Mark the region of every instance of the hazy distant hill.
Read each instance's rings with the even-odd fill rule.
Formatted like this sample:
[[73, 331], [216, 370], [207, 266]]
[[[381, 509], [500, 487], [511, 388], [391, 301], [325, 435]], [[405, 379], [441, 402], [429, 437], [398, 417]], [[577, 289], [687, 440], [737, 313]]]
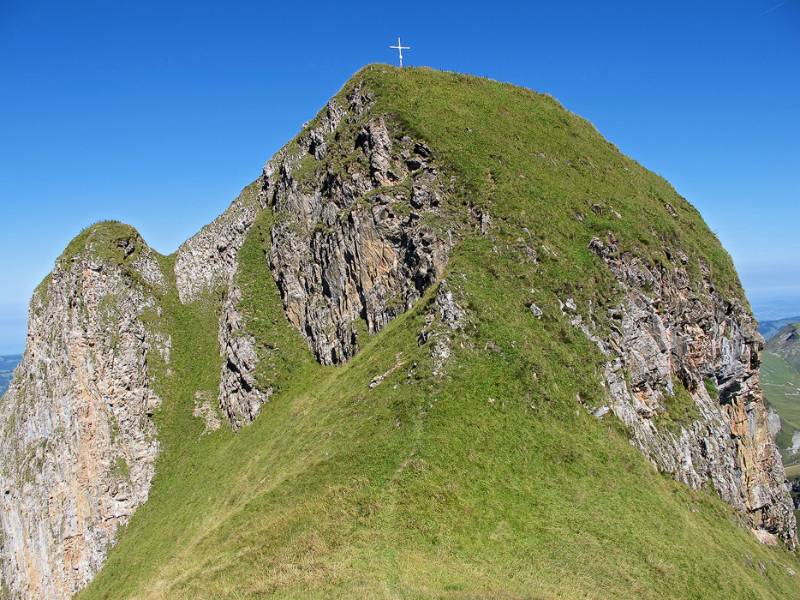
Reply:
[[789, 319], [783, 319], [772, 323], [789, 322], [772, 335], [767, 342], [762, 359], [761, 375], [765, 398], [771, 407], [781, 416], [781, 428], [776, 438], [776, 442], [781, 452], [788, 474], [799, 475], [800, 459], [800, 324]]
[[761, 321], [759, 325], [759, 331], [768, 342], [777, 332], [787, 325], [794, 323], [800, 323], [800, 316], [792, 317], [775, 320]]
[[783, 327], [774, 335], [770, 339], [766, 345], [765, 350], [781, 357], [788, 363], [797, 370], [800, 371], [800, 322], [794, 322]]
[[776, 354], [767, 351], [763, 353], [761, 371], [763, 387], [766, 401], [781, 416], [781, 428], [776, 438], [776, 442], [781, 452], [785, 465], [797, 462], [798, 454], [800, 447], [800, 373], [782, 357]]
[[10, 382], [13, 372], [13, 370], [21, 360], [21, 355], [8, 355], [4, 356], [0, 356], [0, 395], [2, 395], [6, 390]]

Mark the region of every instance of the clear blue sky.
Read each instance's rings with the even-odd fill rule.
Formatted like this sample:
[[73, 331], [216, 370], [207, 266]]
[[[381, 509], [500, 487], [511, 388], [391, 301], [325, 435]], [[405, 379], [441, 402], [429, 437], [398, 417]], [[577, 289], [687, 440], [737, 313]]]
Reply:
[[261, 166], [361, 65], [395, 59], [388, 46], [399, 35], [411, 46], [406, 63], [483, 75], [547, 92], [590, 121], [625, 152], [668, 179], [697, 206], [734, 256], [758, 313], [800, 311], [800, 0], [753, 0], [749, 2], [435, 2], [433, 8], [419, 2], [150, 2], [0, 0], [0, 354], [23, 349], [26, 306], [31, 292], [69, 240], [84, 226], [102, 218], [132, 223], [155, 248], [167, 253], [224, 209], [241, 187], [258, 176]]

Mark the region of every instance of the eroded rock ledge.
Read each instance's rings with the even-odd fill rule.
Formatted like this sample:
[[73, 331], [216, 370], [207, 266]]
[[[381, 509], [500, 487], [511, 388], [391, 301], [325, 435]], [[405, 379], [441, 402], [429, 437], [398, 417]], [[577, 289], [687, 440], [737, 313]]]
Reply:
[[[744, 514], [759, 539], [768, 543], [782, 540], [790, 549], [797, 546], [796, 523], [780, 457], [770, 433], [759, 377], [760, 351], [764, 345], [753, 318], [739, 302], [726, 300], [711, 284], [708, 270], [701, 261], [701, 290], [693, 287], [687, 268], [689, 258], [675, 251], [672, 267], [652, 267], [620, 248], [616, 239], [610, 233], [605, 240], [593, 239], [589, 248], [613, 271], [624, 296], [619, 306], [610, 310], [611, 324], [609, 333], [594, 338], [609, 357], [604, 372], [611, 410], [628, 428], [633, 442], [658, 468], [695, 489], [710, 484], [724, 500]], [[674, 404], [681, 395], [688, 400], [688, 412], [676, 422]]]

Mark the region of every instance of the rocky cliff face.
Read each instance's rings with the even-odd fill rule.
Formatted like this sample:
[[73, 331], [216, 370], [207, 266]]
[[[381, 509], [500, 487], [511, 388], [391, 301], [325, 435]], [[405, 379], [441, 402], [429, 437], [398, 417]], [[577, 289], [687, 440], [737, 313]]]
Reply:
[[[362, 320], [370, 334], [379, 331], [393, 318], [411, 307], [443, 271], [451, 237], [443, 226], [434, 225], [445, 188], [429, 148], [407, 136], [393, 136], [385, 116], [369, 114], [362, 97], [353, 94], [347, 111], [331, 103], [321, 124], [300, 140], [296, 155], [286, 149], [265, 167], [262, 199], [276, 212], [277, 222], [273, 228], [270, 265], [282, 296], [288, 319], [308, 338], [310, 347], [320, 361], [328, 365], [352, 358], [358, 347], [358, 323]], [[337, 164], [342, 155], [353, 157], [344, 165]], [[295, 173], [303, 168], [307, 172], [298, 177]]]
[[[269, 265], [281, 294], [288, 320], [307, 338], [310, 348], [324, 365], [346, 361], [358, 351], [359, 326], [371, 334], [379, 331], [393, 318], [411, 307], [443, 272], [453, 233], [444, 225], [439, 208], [447, 189], [429, 147], [404, 135], [393, 135], [388, 117], [371, 113], [371, 99], [357, 87], [342, 104], [333, 99], [312, 126], [265, 165], [256, 198], [248, 205], [271, 209], [274, 214]], [[252, 421], [272, 394], [272, 388], [258, 390], [254, 375], [258, 360], [254, 339], [248, 335], [238, 305], [241, 296], [235, 284], [236, 256], [228, 251], [240, 248], [256, 215], [235, 202], [219, 223], [203, 231], [203, 238], [187, 243], [178, 262], [178, 282], [224, 282], [226, 290], [219, 337], [223, 358], [219, 402], [235, 429]], [[186, 283], [181, 298], [191, 299], [197, 286]]]
[[218, 337], [222, 355], [222, 365], [218, 401], [220, 406], [233, 428], [238, 429], [252, 422], [258, 415], [263, 405], [268, 402], [274, 390], [270, 387], [262, 391], [257, 385], [255, 373], [258, 362], [258, 357], [253, 336], [248, 333], [242, 316], [237, 306], [241, 298], [241, 292], [232, 281], [223, 306]]
[[243, 319], [238, 309], [241, 294], [234, 282], [238, 267], [238, 254], [258, 214], [265, 207], [259, 203], [257, 195], [261, 184], [260, 180], [248, 186], [223, 214], [182, 245], [178, 250], [175, 266], [176, 284], [180, 301], [184, 303], [194, 302], [218, 293], [222, 294], [223, 300], [218, 333], [222, 366], [221, 370], [218, 404], [233, 428], [237, 429], [255, 419], [273, 391], [260, 391], [255, 385], [254, 373], [258, 360], [252, 337], [245, 331]]
[[[676, 251], [671, 267], [652, 267], [620, 248], [613, 235], [604, 240], [593, 239], [589, 248], [603, 260], [617, 279], [623, 296], [622, 302], [608, 311], [612, 321], [608, 333], [594, 338], [609, 358], [604, 371], [611, 411], [628, 427], [634, 444], [660, 469], [696, 489], [710, 484], [724, 500], [744, 514], [757, 536], [769, 544], [781, 539], [792, 548], [797, 544], [795, 519], [781, 460], [771, 435], [759, 379], [760, 352], [764, 344], [753, 319], [743, 305], [724, 299], [712, 285], [705, 269], [698, 289], [687, 272], [688, 257]], [[572, 323], [586, 327], [581, 317], [575, 316]]]
[[[103, 224], [91, 229], [84, 247], [72, 256], [64, 257], [31, 301], [27, 349], [11, 386], [0, 405], [0, 543], [2, 590], [12, 598], [68, 598], [86, 584], [101, 566], [118, 529], [147, 498], [158, 448], [155, 428], [150, 417], [160, 401], [149, 386], [148, 354], [158, 351], [168, 361], [169, 341], [149, 334], [142, 315], [156, 308], [149, 286], [161, 284], [161, 273], [157, 262], [135, 232], [125, 231], [113, 238], [111, 248], [96, 248]], [[114, 257], [101, 256], [110, 249]]]
[[176, 284], [181, 302], [186, 303], [199, 299], [204, 293], [208, 294], [228, 286], [237, 269], [237, 254], [246, 237], [246, 232], [252, 224], [259, 210], [259, 206], [254, 201], [251, 188], [246, 188], [225, 212], [182, 245], [177, 252], [175, 267]]

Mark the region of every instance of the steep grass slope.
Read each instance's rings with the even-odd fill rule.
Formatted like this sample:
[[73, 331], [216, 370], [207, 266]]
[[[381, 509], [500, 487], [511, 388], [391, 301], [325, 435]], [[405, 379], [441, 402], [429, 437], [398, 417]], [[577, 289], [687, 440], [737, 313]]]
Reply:
[[[611, 416], [598, 420], [585, 408], [604, 404], [601, 351], [559, 310], [560, 299], [572, 296], [579, 305], [607, 305], [620, 294], [610, 273], [587, 249], [590, 240], [609, 231], [652, 264], [669, 263], [663, 244], [684, 249], [692, 275], [699, 279], [698, 257], [706, 259], [715, 287], [745, 302], [731, 261], [695, 210], [663, 180], [622, 155], [585, 121], [569, 113], [547, 96], [486, 80], [419, 69], [379, 67], [364, 69], [356, 78], [373, 94], [377, 112], [392, 116], [397, 130], [427, 142], [457, 179], [456, 193], [447, 203], [457, 237], [444, 277], [467, 316], [466, 328], [456, 338], [443, 377], [434, 377], [430, 350], [417, 339], [434, 301], [435, 287], [376, 336], [361, 336], [359, 354], [342, 366], [318, 365], [301, 334], [289, 324], [267, 262], [273, 213], [267, 207], [259, 215], [239, 253], [236, 280], [242, 292], [241, 309], [275, 391], [254, 422], [235, 434], [226, 427], [209, 434], [192, 414], [196, 398], [218, 394], [220, 363], [217, 330], [221, 298], [214, 292], [185, 305], [179, 301], [174, 279], [165, 285], [152, 325], [173, 340], [171, 364], [154, 364], [162, 407], [156, 416], [161, 450], [150, 498], [134, 515], [104, 567], [80, 598], [306, 598], [334, 596], [376, 598], [644, 598], [687, 597], [785, 598], [797, 596], [800, 564], [792, 552], [759, 545], [735, 512], [710, 491], [695, 491], [658, 473], [630, 443], [626, 430]], [[470, 220], [476, 212], [492, 215], [487, 236]], [[164, 272], [172, 272], [173, 257], [164, 257]], [[532, 302], [543, 311], [540, 320], [528, 308]]]
[[[798, 462], [800, 455], [800, 373], [790, 359], [796, 361], [799, 344], [797, 339], [792, 339], [795, 325], [787, 325], [773, 336], [767, 344], [763, 357], [762, 374], [765, 398], [773, 409], [781, 416], [781, 429], [775, 439], [781, 451], [784, 463], [787, 467]], [[781, 333], [785, 334], [783, 340], [779, 340]]]

